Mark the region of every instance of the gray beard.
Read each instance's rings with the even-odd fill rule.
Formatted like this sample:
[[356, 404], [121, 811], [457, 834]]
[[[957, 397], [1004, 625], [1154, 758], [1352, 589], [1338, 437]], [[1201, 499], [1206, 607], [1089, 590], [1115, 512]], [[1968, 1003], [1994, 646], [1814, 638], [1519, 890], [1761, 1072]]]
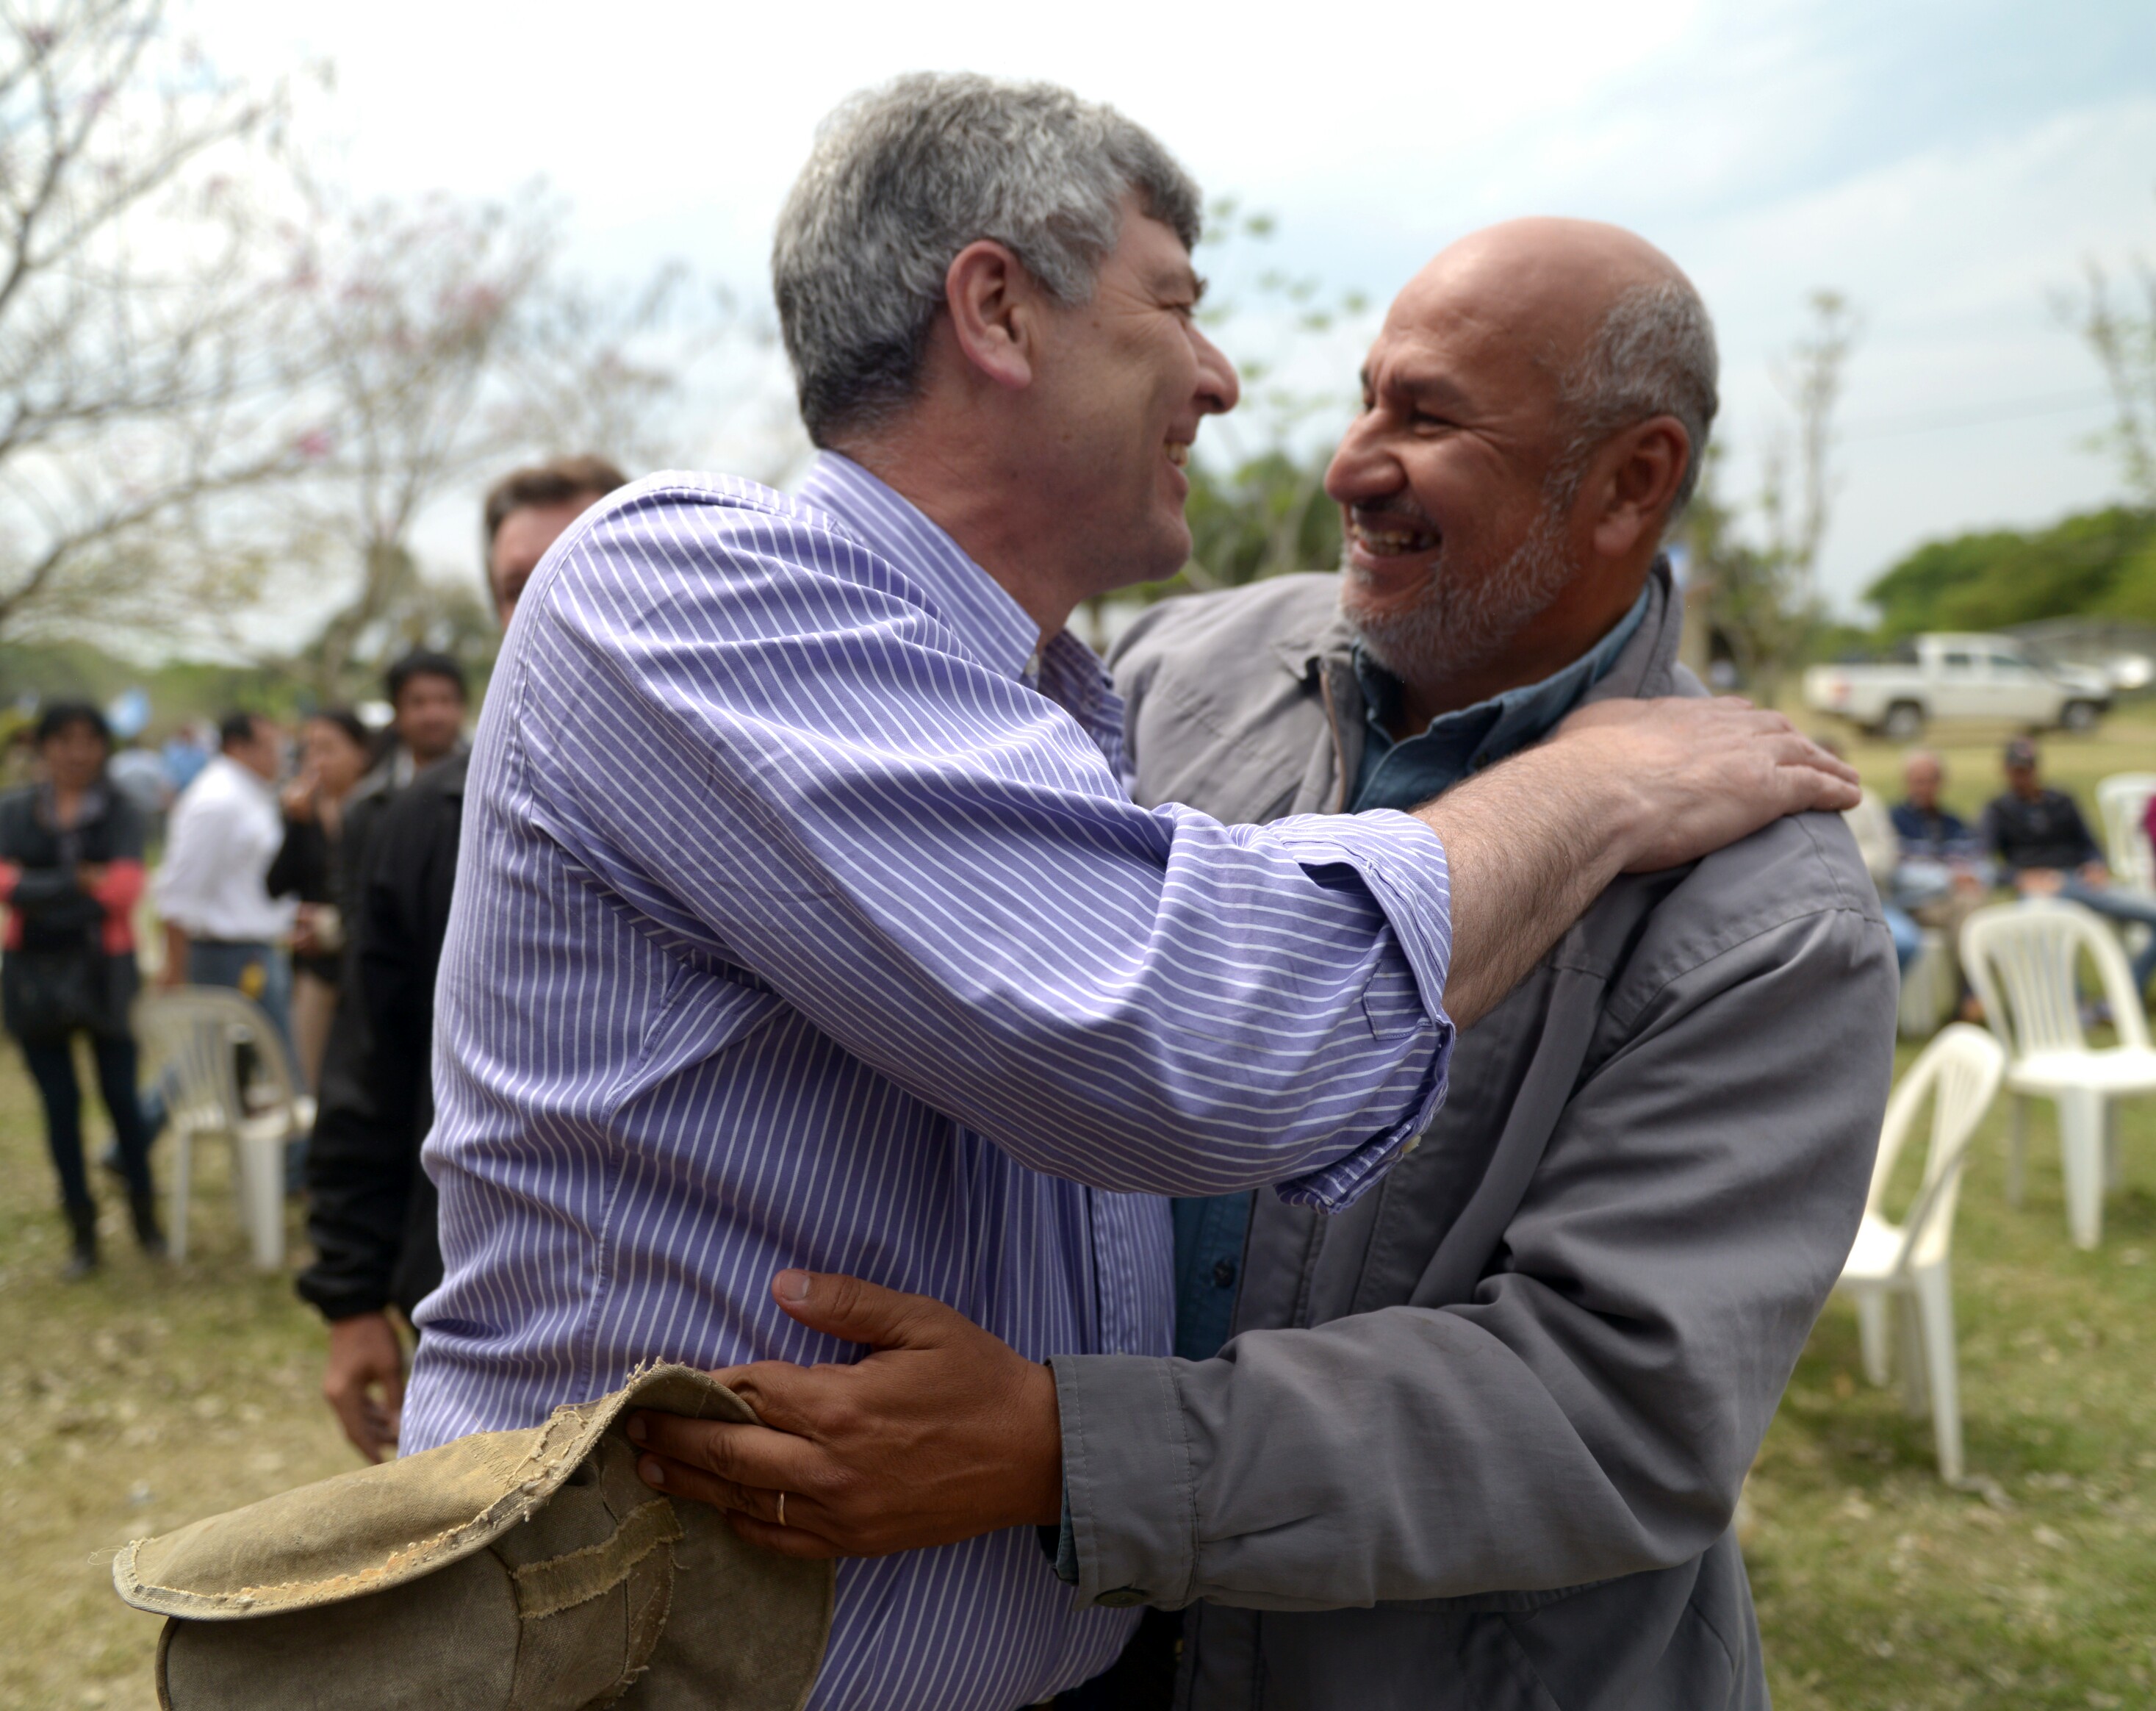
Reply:
[[1401, 681], [1426, 685], [1487, 666], [1501, 656], [1525, 627], [1554, 606], [1578, 572], [1567, 548], [1568, 507], [1546, 506], [1529, 535], [1503, 564], [1477, 578], [1450, 573], [1441, 549], [1423, 599], [1412, 606], [1378, 614], [1358, 609], [1357, 575], [1351, 568], [1343, 572], [1340, 608], [1370, 657]]

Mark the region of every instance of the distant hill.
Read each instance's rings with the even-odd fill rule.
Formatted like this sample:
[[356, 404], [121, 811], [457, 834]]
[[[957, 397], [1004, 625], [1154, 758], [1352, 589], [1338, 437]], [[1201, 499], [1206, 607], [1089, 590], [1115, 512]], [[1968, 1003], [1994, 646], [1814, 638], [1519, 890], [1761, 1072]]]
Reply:
[[2098, 616], [2156, 624], [2156, 513], [2124, 506], [2074, 515], [2044, 530], [1979, 532], [1923, 545], [1887, 571], [1864, 593], [1881, 612], [1876, 640], [1892, 643], [1926, 630], [1994, 630], [2045, 619], [2072, 616]]

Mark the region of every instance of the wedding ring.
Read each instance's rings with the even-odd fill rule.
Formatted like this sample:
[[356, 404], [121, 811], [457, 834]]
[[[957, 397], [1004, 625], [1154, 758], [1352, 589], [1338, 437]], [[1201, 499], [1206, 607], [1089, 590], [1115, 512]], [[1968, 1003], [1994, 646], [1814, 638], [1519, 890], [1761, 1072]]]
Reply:
[[786, 1526], [785, 1513], [786, 1494], [782, 1492], [778, 1494], [777, 1510], [777, 1524], [783, 1529]]

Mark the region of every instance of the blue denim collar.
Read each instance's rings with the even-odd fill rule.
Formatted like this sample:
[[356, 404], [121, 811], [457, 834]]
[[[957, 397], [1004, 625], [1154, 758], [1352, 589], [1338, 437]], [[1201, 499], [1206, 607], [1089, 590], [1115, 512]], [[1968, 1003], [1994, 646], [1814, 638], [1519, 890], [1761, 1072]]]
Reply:
[[1362, 763], [1351, 806], [1356, 811], [1380, 808], [1408, 809], [1431, 799], [1468, 776], [1545, 737], [1608, 671], [1640, 626], [1650, 604], [1650, 589], [1644, 588], [1636, 603], [1594, 648], [1568, 666], [1544, 679], [1435, 718], [1420, 734], [1395, 742], [1383, 722], [1402, 692], [1399, 681], [1357, 646], [1353, 657], [1367, 710]]

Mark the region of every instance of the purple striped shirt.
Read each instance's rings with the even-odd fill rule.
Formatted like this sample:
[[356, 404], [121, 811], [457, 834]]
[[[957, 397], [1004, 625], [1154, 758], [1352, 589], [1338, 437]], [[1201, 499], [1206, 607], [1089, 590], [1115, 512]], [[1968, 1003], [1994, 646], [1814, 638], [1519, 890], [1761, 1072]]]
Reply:
[[[1450, 938], [1444, 852], [1427, 827], [1394, 812], [1229, 828], [1183, 808], [1138, 809], [1122, 785], [1120, 704], [1092, 655], [1066, 631], [1036, 655], [1037, 629], [1014, 599], [916, 508], [846, 459], [825, 455], [796, 498], [719, 477], [654, 475], [598, 506], [556, 546], [528, 588], [493, 680], [471, 762], [461, 866], [440, 978], [430, 1172], [439, 1186], [445, 1281], [418, 1313], [424, 1334], [403, 1417], [408, 1453], [470, 1431], [519, 1426], [617, 1386], [639, 1361], [834, 1360], [859, 1353], [797, 1326], [769, 1301], [767, 1278], [786, 1265], [851, 1272], [950, 1303], [1032, 1358], [1085, 1351], [1167, 1354], [1173, 1343], [1169, 1195], [1265, 1185], [1322, 1208], [1348, 1205], [1426, 1123], [1441, 1097], [1452, 1030], [1440, 1007]], [[1080, 1610], [1025, 1529], [841, 1568], [832, 1641], [814, 1705], [1008, 1711], [1096, 1673], [1123, 1644], [1132, 1612]]]

